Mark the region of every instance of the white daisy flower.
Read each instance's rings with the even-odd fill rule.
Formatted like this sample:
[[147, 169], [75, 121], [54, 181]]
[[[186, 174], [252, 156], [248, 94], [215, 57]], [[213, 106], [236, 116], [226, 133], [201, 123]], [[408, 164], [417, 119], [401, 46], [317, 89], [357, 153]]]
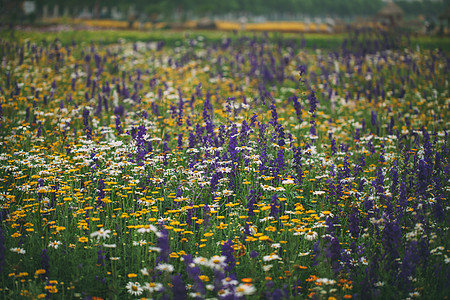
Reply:
[[313, 231], [309, 231], [304, 235], [306, 240], [311, 241], [317, 240], [318, 236], [317, 232]]
[[281, 260], [281, 258], [276, 254], [270, 254], [272, 255], [268, 255], [263, 257], [263, 261], [267, 261], [265, 262], [269, 261], [276, 260]]
[[163, 289], [163, 285], [161, 283], [151, 282], [146, 282], [148, 283], [144, 283], [143, 288], [151, 293], [155, 292], [160, 291]]
[[170, 273], [174, 271], [174, 269], [173, 265], [167, 264], [163, 264], [165, 263], [161, 264], [160, 264], [155, 267], [155, 269], [161, 271]]
[[193, 259], [193, 262], [198, 265], [208, 265], [209, 263], [208, 259], [204, 257], [197, 257]]
[[142, 294], [143, 293], [143, 289], [140, 284], [139, 282], [128, 282], [126, 286], [128, 293], [134, 296], [138, 296]]
[[254, 293], [255, 293], [256, 289], [253, 285], [249, 284], [240, 284], [240, 285], [236, 287], [235, 291], [236, 295], [240, 297], [240, 296], [251, 295]]
[[15, 252], [19, 254], [25, 254], [26, 252], [27, 251], [22, 248], [14, 247], [16, 248], [13, 248], [9, 249], [13, 252]]
[[97, 237], [96, 238], [98, 239], [103, 238], [103, 239], [111, 237], [110, 236], [111, 230], [104, 230], [103, 228], [99, 228], [101, 229], [95, 232], [91, 233], [91, 238]]
[[61, 245], [62, 245], [62, 242], [58, 241], [52, 241], [54, 242], [50, 242], [48, 246], [49, 247], [56, 249]]
[[272, 269], [273, 265], [264, 265], [263, 267], [263, 271], [266, 272], [270, 271]]
[[212, 269], [218, 270], [222, 270], [225, 266], [226, 257], [224, 256], [220, 256], [214, 255], [216, 256], [211, 257], [208, 264]]

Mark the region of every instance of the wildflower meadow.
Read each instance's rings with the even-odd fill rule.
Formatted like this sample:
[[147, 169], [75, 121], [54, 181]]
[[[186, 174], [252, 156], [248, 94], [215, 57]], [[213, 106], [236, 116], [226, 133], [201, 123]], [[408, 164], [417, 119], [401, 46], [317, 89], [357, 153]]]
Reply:
[[0, 220], [0, 298], [5, 299], [286, 299], [446, 299], [450, 293], [449, 184], [450, 59], [448, 52], [409, 46], [407, 38], [361, 29], [351, 34], [338, 49], [312, 49], [300, 38], [256, 34], [238, 35], [212, 41], [198, 34], [168, 45], [165, 41], [104, 43], [84, 41], [38, 40], [0, 40]]

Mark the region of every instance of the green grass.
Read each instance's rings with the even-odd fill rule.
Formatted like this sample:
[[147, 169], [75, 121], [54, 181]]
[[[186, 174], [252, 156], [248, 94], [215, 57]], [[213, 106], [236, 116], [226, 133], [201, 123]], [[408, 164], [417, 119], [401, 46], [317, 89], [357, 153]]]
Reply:
[[[35, 42], [45, 40], [49, 42], [58, 39], [64, 44], [72, 43], [72, 41], [79, 42], [91, 41], [95, 43], [106, 44], [116, 43], [120, 40], [124, 40], [128, 42], [149, 41], [164, 41], [169, 45], [174, 45], [187, 38], [192, 37], [203, 36], [207, 42], [217, 42], [227, 38], [236, 39], [243, 35], [253, 35], [260, 36], [265, 33], [255, 33], [251, 32], [237, 33], [222, 31], [189, 30], [185, 31], [163, 30], [146, 31], [126, 30], [81, 30], [79, 31], [45, 32], [37, 31], [16, 31], [12, 34], [9, 30], [0, 32], [0, 39], [11, 41], [18, 41], [29, 40]], [[295, 33], [275, 33], [268, 34], [272, 39], [285, 38], [299, 40], [305, 39], [307, 48], [316, 48], [334, 50], [339, 49], [347, 34], [337, 34], [333, 35], [314, 33], [303, 34]], [[420, 36], [411, 38], [412, 47], [418, 46], [422, 49], [441, 49], [445, 52], [450, 52], [450, 38], [446, 37], [424, 37]]]

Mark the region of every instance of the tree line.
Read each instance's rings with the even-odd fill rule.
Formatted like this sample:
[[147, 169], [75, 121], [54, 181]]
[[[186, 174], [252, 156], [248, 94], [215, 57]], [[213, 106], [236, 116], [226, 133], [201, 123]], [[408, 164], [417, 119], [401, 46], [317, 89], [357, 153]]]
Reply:
[[[306, 16], [323, 16], [340, 17], [373, 16], [384, 6], [386, 2], [379, 0], [281, 0], [274, 1], [270, 0], [157, 0], [67, 0], [63, 1], [57, 0], [35, 0], [38, 16], [44, 5], [51, 7], [55, 5], [67, 7], [72, 10], [80, 10], [86, 7], [92, 10], [98, 15], [100, 10], [104, 5], [110, 8], [114, 6], [126, 14], [131, 4], [139, 14], [152, 15], [164, 19], [169, 19], [175, 15], [205, 16], [222, 15], [229, 13], [237, 15], [268, 15], [279, 14], [296, 16], [300, 14]], [[396, 4], [403, 9], [407, 17], [412, 17], [420, 14], [429, 17], [437, 16], [450, 5], [450, 0], [425, 0], [419, 1], [397, 0]], [[4, 8], [18, 5], [22, 1], [14, 0], [1, 0]]]

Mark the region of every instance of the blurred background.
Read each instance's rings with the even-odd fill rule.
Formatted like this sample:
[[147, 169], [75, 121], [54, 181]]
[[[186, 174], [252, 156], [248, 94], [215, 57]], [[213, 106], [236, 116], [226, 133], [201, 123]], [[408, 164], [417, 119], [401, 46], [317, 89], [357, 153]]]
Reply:
[[0, 0], [0, 28], [24, 27], [29, 26], [34, 28], [79, 29], [91, 28], [96, 29], [108, 28], [142, 30], [149, 30], [170, 28], [175, 30], [196, 29], [240, 30], [256, 31], [315, 32], [332, 33], [345, 31], [349, 26], [378, 26], [398, 28], [421, 34], [448, 34], [450, 18], [450, 0], [401, 0], [395, 1], [375, 0], [217, 0], [45, 0], [21, 1], [17, 0]]

